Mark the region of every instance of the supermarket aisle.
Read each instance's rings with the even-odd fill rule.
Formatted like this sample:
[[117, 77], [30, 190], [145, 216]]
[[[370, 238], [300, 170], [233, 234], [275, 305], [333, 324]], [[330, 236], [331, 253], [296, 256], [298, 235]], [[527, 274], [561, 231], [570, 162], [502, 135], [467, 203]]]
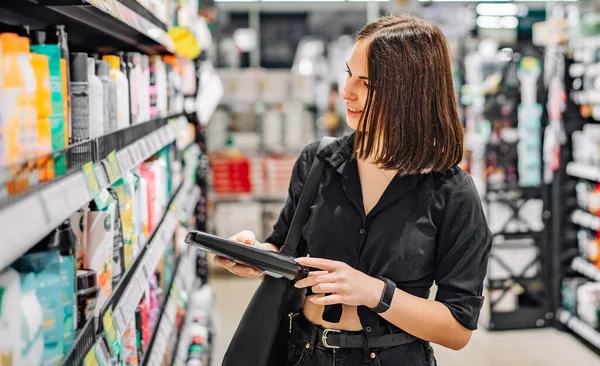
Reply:
[[[476, 331], [469, 345], [464, 350], [457, 352], [439, 347], [435, 348], [439, 366], [596, 366], [600, 366], [600, 358], [571, 335], [551, 329], [542, 330], [497, 332]], [[218, 320], [217, 359], [214, 365], [220, 365], [220, 361], [238, 322], [253, 292], [258, 284], [256, 280], [239, 279], [219, 272], [212, 275], [211, 281], [216, 297], [215, 309]]]

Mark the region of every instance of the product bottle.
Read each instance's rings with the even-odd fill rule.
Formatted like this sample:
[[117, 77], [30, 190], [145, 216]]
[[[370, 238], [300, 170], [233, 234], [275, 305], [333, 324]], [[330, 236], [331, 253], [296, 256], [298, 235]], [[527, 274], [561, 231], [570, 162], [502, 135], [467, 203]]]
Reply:
[[41, 182], [54, 178], [54, 165], [52, 157], [48, 155], [52, 152], [52, 138], [50, 117], [52, 113], [52, 106], [50, 80], [50, 74], [48, 56], [32, 53], [31, 56], [31, 62], [36, 79], [37, 87], [36, 97], [37, 115], [36, 133], [37, 139], [37, 148], [36, 153], [40, 158], [38, 162]]
[[168, 91], [167, 72], [166, 67], [160, 56], [152, 56], [151, 61], [151, 98], [155, 99], [151, 101], [152, 105], [154, 108], [152, 118], [160, 116], [163, 117], [167, 115], [168, 105]]
[[[71, 116], [72, 135], [71, 142], [75, 144], [79, 142], [88, 140], [90, 137], [90, 119], [88, 65], [88, 58], [86, 53], [73, 53], [71, 56], [71, 80], [70, 84]], [[76, 149], [77, 154], [84, 154], [89, 152], [89, 146], [86, 144]]]
[[151, 83], [150, 64], [148, 55], [141, 55], [141, 68], [140, 91], [140, 108], [139, 106], [140, 121], [143, 122], [149, 121], [151, 118], [151, 92], [150, 87]]
[[140, 96], [142, 88], [140, 84], [141, 82], [141, 56], [137, 53], [127, 53], [125, 56], [127, 62], [128, 76], [130, 87], [130, 100], [131, 120], [131, 124], [137, 124], [141, 122], [139, 113], [141, 98]]
[[87, 270], [77, 270], [77, 329], [82, 329], [88, 320], [93, 318], [96, 310], [96, 305], [100, 290], [100, 287], [97, 285], [96, 274], [93, 270]]
[[[64, 101], [63, 94], [63, 90], [61, 72], [61, 50], [57, 45], [41, 44], [31, 46], [32, 51], [39, 54], [47, 56], [49, 61], [50, 80], [52, 104], [52, 113], [50, 117], [52, 136], [52, 147], [54, 151], [66, 148], [65, 139]], [[60, 176], [66, 174], [66, 162], [64, 154], [59, 154], [55, 159], [55, 174]]]
[[26, 136], [24, 132], [26, 123], [23, 112], [27, 107], [25, 91], [25, 81], [18, 64], [17, 58], [18, 36], [13, 33], [4, 33], [0, 35], [0, 42], [2, 50], [2, 107], [4, 120], [2, 125], [5, 164], [10, 167], [10, 173], [13, 179], [7, 182], [1, 182], [7, 184], [8, 194], [16, 194], [27, 189], [27, 182], [22, 176], [18, 176], [19, 169], [17, 165], [22, 162], [26, 151]]
[[129, 89], [129, 84], [126, 76], [121, 70], [121, 62], [119, 56], [110, 55], [106, 55], [102, 58], [110, 64], [110, 77], [116, 82], [118, 103], [117, 109], [118, 113], [118, 129], [122, 129], [128, 127], [130, 124], [130, 112]]
[[[23, 77], [25, 90], [25, 100], [26, 108], [24, 112], [25, 120], [24, 130], [22, 131], [25, 135], [25, 157], [31, 164], [35, 165], [34, 161], [37, 142], [35, 126], [37, 121], [36, 98], [37, 85], [35, 75], [30, 60], [29, 43], [29, 39], [25, 37], [17, 37], [17, 61]], [[29, 183], [34, 184], [38, 181], [38, 176], [35, 169], [32, 169], [29, 175]]]
[[88, 63], [89, 96], [89, 138], [96, 138], [104, 135], [104, 95], [102, 81], [96, 76], [95, 69], [96, 71], [95, 62], [93, 58], [88, 57], [87, 61]]
[[117, 88], [116, 83], [110, 76], [110, 69], [107, 61], [98, 60], [96, 63], [96, 74], [103, 84], [103, 93], [104, 125], [104, 134], [116, 131], [117, 129]]
[[69, 82], [71, 80], [70, 75], [70, 70], [68, 40], [68, 36], [64, 25], [57, 25], [55, 26], [50, 26], [46, 28], [46, 44], [54, 44], [58, 46], [60, 50], [61, 59], [60, 63], [62, 84], [63, 104], [63, 113], [65, 132], [66, 146], [70, 143], [72, 138], [71, 115], [70, 87]]

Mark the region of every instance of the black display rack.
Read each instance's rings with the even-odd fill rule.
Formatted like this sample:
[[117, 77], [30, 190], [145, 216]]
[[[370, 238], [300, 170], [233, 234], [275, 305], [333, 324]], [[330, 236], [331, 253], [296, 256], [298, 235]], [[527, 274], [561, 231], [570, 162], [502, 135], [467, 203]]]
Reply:
[[104, 52], [121, 51], [138, 51], [149, 55], [169, 53], [174, 53], [174, 45], [167, 32], [167, 26], [135, 0], [106, 1], [102, 0], [0, 0], [0, 22], [7, 24], [22, 25], [27, 25], [32, 29], [42, 29], [49, 25], [61, 24], [66, 26], [69, 37], [69, 44], [77, 47], [78, 51], [93, 52], [100, 50]]

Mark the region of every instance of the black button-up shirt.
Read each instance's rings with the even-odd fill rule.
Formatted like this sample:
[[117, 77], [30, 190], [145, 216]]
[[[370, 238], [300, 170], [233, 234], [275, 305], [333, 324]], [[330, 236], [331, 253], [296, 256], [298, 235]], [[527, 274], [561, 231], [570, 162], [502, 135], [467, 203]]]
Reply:
[[[471, 330], [476, 329], [479, 313], [483, 302], [482, 291], [492, 239], [476, 188], [470, 176], [457, 166], [444, 172], [395, 177], [369, 214], [365, 215], [357, 163], [353, 157], [354, 134], [338, 139], [320, 151], [317, 157], [328, 161], [304, 227], [300, 247], [302, 254], [344, 262], [373, 277], [384, 276], [395, 282], [399, 289], [422, 298], [427, 298], [434, 281], [438, 286], [436, 300], [446, 305], [460, 324]], [[288, 198], [272, 233], [265, 241], [282, 247], [304, 184], [313, 160], [317, 154], [318, 143], [313, 143], [305, 148], [295, 164], [290, 185]], [[363, 328], [369, 335], [401, 331], [367, 308], [359, 307], [358, 312]]]

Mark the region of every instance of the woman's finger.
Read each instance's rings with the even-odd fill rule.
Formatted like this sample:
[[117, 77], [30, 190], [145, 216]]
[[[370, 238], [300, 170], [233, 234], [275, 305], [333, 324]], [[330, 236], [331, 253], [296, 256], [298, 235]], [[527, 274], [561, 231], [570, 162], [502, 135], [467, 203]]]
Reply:
[[340, 285], [333, 283], [324, 283], [312, 287], [312, 292], [316, 294], [321, 294], [338, 293], [340, 289]]
[[246, 244], [250, 245], [254, 245], [256, 240], [255, 234], [251, 231], [247, 230], [243, 230], [245, 231], [240, 232], [229, 239], [236, 241]]
[[235, 262], [219, 256], [215, 256], [214, 258], [214, 262], [218, 265], [226, 268], [230, 268], [234, 266], [235, 264]]
[[304, 288], [311, 287], [318, 284], [330, 282], [335, 282], [336, 276], [326, 271], [320, 271], [321, 275], [310, 276], [295, 283], [295, 287], [300, 288]]
[[331, 272], [341, 268], [346, 263], [326, 259], [309, 257], [301, 257], [294, 260], [301, 265]]
[[309, 301], [311, 301], [317, 305], [325, 306], [329, 305], [342, 304], [343, 300], [342, 296], [334, 294], [331, 295], [322, 297], [310, 297]]

